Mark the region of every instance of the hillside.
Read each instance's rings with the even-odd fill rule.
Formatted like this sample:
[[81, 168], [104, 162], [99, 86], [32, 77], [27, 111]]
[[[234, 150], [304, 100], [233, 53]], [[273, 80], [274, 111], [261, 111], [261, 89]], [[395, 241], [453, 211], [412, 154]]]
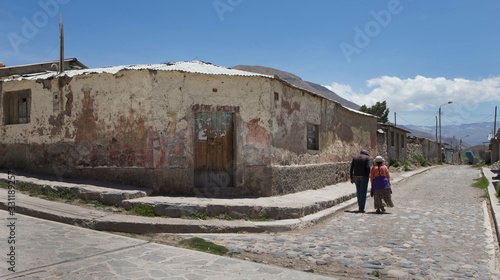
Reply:
[[[447, 143], [451, 143], [454, 147], [458, 147], [461, 137], [463, 148], [465, 143], [469, 143], [464, 146], [477, 145], [482, 145], [483, 143], [488, 141], [488, 136], [493, 130], [493, 122], [484, 122], [480, 123], [476, 123], [457, 125], [443, 125], [441, 131], [443, 140], [442, 141]], [[436, 129], [435, 126], [420, 126], [408, 125], [407, 127], [411, 132], [415, 131], [415, 135], [421, 137], [425, 137], [433, 140], [436, 138], [435, 133]], [[468, 137], [464, 137], [468, 135]]]
[[293, 74], [273, 68], [260, 66], [238, 65], [231, 68], [234, 69], [251, 72], [258, 73], [266, 75], [277, 75], [282, 79], [293, 85], [298, 87], [315, 93], [338, 102], [344, 106], [354, 109], [358, 110], [360, 106], [352, 102], [341, 97], [335, 93], [329, 90], [323, 86], [312, 82], [304, 81], [299, 77]]

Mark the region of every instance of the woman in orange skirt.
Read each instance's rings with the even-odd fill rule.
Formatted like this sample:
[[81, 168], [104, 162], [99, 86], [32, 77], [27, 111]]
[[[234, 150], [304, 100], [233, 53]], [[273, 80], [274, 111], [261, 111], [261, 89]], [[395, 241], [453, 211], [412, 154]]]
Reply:
[[370, 179], [371, 181], [371, 196], [374, 197], [374, 207], [377, 213], [379, 214], [386, 211], [384, 207], [394, 207], [391, 197], [392, 192], [390, 180], [390, 176], [388, 168], [383, 163], [384, 159], [380, 156], [376, 156], [375, 161], [376, 165], [372, 166]]

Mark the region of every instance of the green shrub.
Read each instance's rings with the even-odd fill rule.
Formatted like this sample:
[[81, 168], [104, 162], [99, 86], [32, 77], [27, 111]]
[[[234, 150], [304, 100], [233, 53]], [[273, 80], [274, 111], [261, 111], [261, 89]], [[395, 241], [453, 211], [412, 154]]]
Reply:
[[210, 253], [218, 255], [223, 255], [229, 252], [229, 251], [226, 247], [215, 244], [211, 242], [206, 241], [202, 238], [194, 237], [195, 238], [191, 238], [180, 241], [179, 243], [189, 248], [204, 252]]
[[198, 212], [195, 216], [197, 219], [206, 220], [208, 218], [206, 214], [202, 212]]
[[416, 162], [417, 163], [421, 166], [423, 167], [427, 167], [428, 165], [428, 163], [426, 159], [423, 155], [415, 153], [414, 152], [411, 156], [412, 161]]
[[410, 164], [408, 160], [405, 160], [403, 164], [404, 171], [409, 171], [410, 169]]
[[392, 158], [394, 159], [391, 159], [390, 164], [390, 166], [396, 167], [400, 167], [401, 165], [401, 164], [396, 158]]
[[139, 204], [135, 206], [129, 211], [133, 214], [141, 216], [154, 217], [155, 215], [153, 207], [151, 205]]

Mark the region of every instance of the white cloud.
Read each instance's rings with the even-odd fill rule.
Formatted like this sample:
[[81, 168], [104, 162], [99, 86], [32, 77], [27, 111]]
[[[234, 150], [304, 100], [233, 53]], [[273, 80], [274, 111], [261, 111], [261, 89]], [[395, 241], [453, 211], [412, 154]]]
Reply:
[[325, 86], [339, 95], [360, 105], [366, 104], [367, 106], [371, 106], [377, 102], [386, 100], [391, 111], [398, 112], [418, 111], [426, 108], [435, 107], [453, 100], [453, 104], [462, 107], [473, 107], [482, 102], [500, 101], [500, 76], [487, 78], [477, 81], [460, 78], [450, 79], [446, 79], [441, 77], [435, 78], [429, 78], [421, 76], [417, 76], [413, 79], [401, 79], [397, 77], [382, 76], [367, 81], [367, 86], [374, 89], [368, 94], [354, 91], [349, 85], [341, 84], [333, 82], [331, 86]]

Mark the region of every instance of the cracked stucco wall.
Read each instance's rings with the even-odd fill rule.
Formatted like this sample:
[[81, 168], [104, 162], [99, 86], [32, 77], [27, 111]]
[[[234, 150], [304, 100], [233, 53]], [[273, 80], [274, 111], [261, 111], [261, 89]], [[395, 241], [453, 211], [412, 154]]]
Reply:
[[[1, 125], [0, 146], [0, 166], [56, 175], [60, 178], [71, 177], [104, 180], [153, 188], [155, 192], [169, 194], [224, 195], [273, 195], [320, 187], [347, 179], [346, 170], [352, 157], [363, 147], [375, 155], [376, 147], [376, 118], [353, 112], [334, 102], [313, 95], [276, 79], [269, 78], [199, 74], [173, 71], [137, 70], [123, 70], [115, 74], [104, 73], [87, 74], [71, 77], [64, 76], [43, 80], [19, 80], [0, 82], [1, 94], [27, 89], [31, 89], [31, 122], [27, 124]], [[233, 170], [234, 188], [221, 187], [193, 190], [194, 140], [194, 116], [195, 112], [223, 112], [233, 114], [234, 136]], [[318, 126], [319, 150], [307, 150], [307, 122]], [[290, 174], [300, 175], [304, 171], [302, 178], [312, 178], [316, 176], [315, 180], [286, 180]], [[59, 108], [55, 110], [53, 98], [55, 92], [59, 97]], [[327, 175], [329, 169], [336, 171]]]

